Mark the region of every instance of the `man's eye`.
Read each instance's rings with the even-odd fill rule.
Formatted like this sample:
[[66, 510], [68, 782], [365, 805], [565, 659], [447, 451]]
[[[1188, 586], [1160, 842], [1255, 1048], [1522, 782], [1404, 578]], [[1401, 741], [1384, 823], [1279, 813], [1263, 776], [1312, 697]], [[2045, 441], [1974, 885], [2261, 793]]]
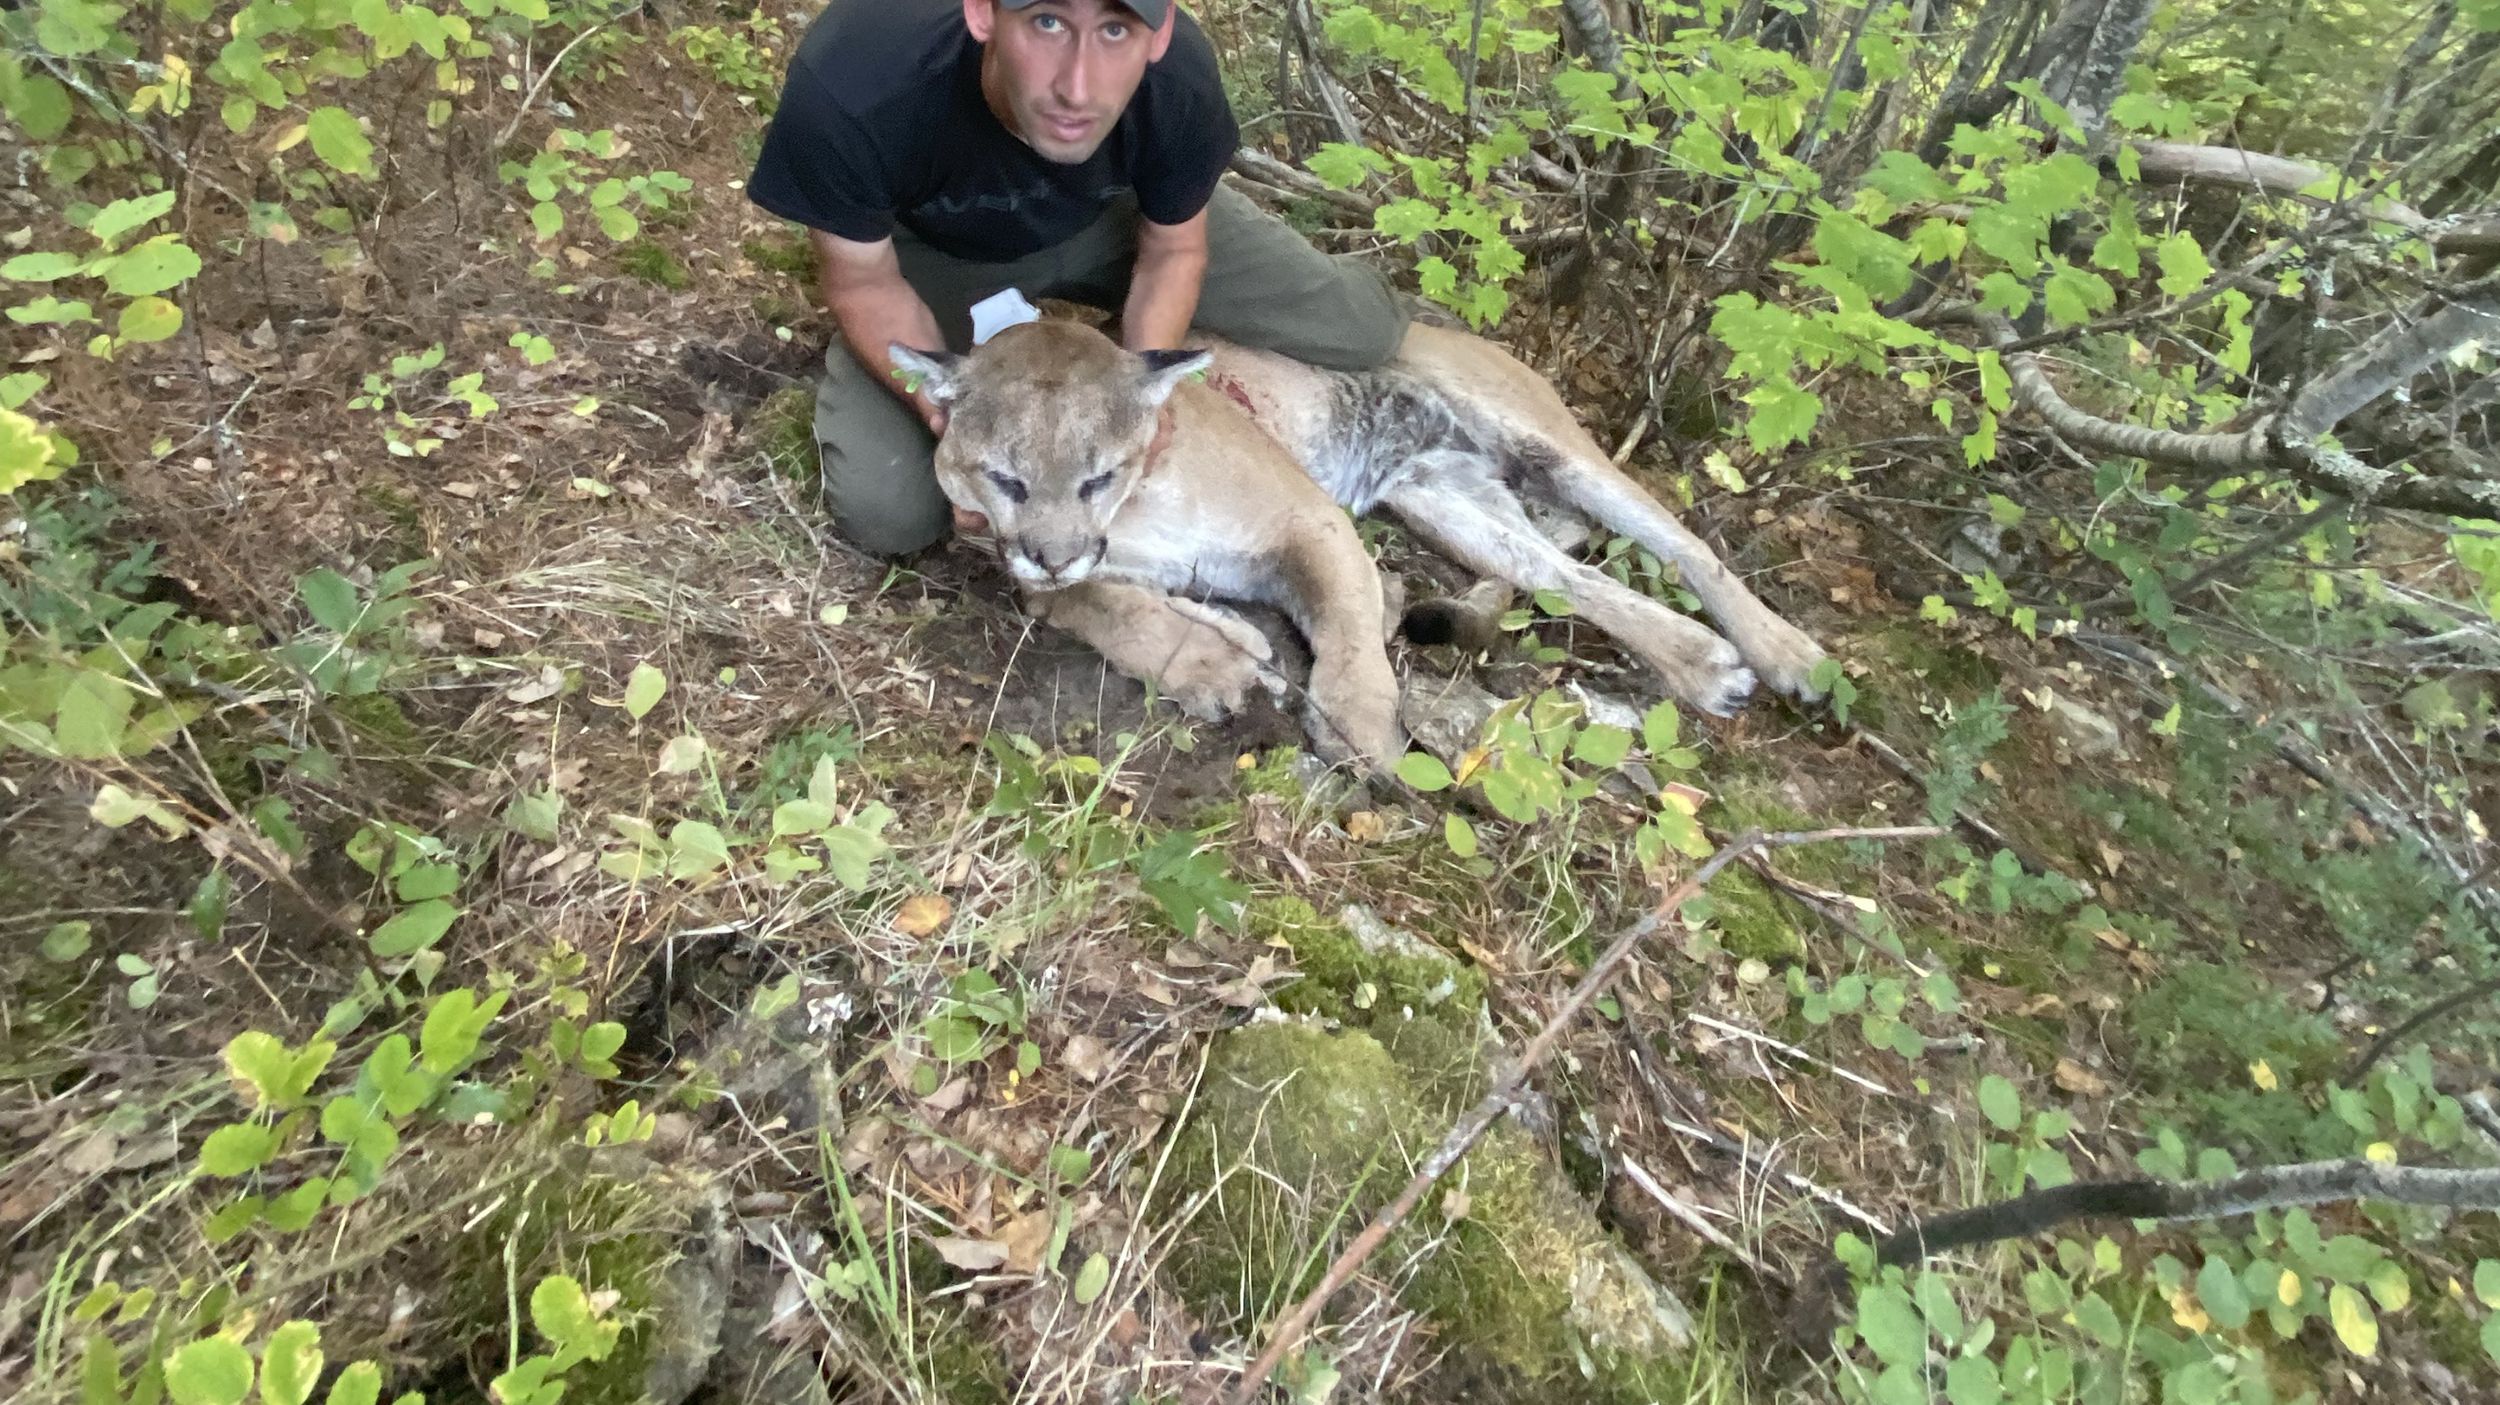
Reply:
[[1113, 42], [1119, 42], [1125, 39], [1130, 31], [1130, 26], [1123, 23], [1112, 23], [1102, 27], [1101, 32], [1104, 37]]
[[1108, 487], [1113, 479], [1113, 473], [1107, 471], [1091, 477], [1079, 486], [1079, 498], [1089, 500]]
[[1034, 17], [1033, 24], [1036, 29], [1045, 32], [1054, 32], [1061, 27], [1063, 23], [1057, 16], [1047, 14]]
[[1027, 487], [1021, 480], [1011, 475], [995, 470], [986, 470], [986, 477], [1011, 503], [1022, 504], [1027, 500]]

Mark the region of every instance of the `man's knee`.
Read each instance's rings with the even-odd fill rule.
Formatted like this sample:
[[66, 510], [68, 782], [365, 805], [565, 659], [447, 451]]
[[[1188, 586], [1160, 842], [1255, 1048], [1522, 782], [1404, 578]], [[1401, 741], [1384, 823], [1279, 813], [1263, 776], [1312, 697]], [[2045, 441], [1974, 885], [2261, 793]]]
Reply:
[[819, 452], [822, 498], [838, 536], [865, 552], [887, 556], [907, 554], [929, 546], [946, 535], [952, 514], [934, 478], [933, 439], [918, 418], [883, 388], [870, 383], [857, 365], [829, 362], [826, 379], [819, 389], [813, 428]]
[[1399, 352], [1411, 319], [1405, 302], [1377, 269], [1342, 261], [1340, 281], [1344, 289], [1344, 311], [1338, 329], [1336, 359], [1329, 368], [1343, 370], [1368, 370], [1388, 362]]
[[828, 474], [823, 499], [836, 535], [854, 548], [876, 557], [908, 556], [935, 544], [949, 533], [950, 515], [941, 494], [935, 502], [898, 499], [897, 495], [844, 492]]

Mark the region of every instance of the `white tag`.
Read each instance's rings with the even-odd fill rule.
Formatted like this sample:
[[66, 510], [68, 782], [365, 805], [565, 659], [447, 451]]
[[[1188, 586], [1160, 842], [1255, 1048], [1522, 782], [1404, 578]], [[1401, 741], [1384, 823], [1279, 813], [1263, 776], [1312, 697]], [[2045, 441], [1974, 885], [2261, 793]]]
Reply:
[[1040, 320], [1042, 315], [1039, 309], [1026, 300], [1019, 290], [1011, 287], [973, 305], [970, 310], [973, 327], [973, 342], [977, 347], [1007, 327]]

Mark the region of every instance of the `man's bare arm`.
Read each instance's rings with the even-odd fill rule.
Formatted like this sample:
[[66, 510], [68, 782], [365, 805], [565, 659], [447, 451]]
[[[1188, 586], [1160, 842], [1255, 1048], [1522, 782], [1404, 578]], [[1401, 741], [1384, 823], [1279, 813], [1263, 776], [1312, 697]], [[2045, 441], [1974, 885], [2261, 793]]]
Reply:
[[902, 276], [891, 239], [865, 243], [843, 239], [820, 230], [810, 230], [820, 261], [820, 293], [853, 356], [881, 383], [912, 405], [935, 434], [944, 430], [944, 412], [921, 397], [905, 391], [901, 381], [892, 376], [887, 346], [898, 342], [916, 349], [934, 351], [946, 349], [933, 313]]
[[1138, 249], [1122, 320], [1124, 343], [1133, 351], [1172, 349], [1182, 345], [1197, 307], [1208, 261], [1207, 214], [1204, 210], [1178, 225], [1161, 225], [1141, 218], [1138, 225]]

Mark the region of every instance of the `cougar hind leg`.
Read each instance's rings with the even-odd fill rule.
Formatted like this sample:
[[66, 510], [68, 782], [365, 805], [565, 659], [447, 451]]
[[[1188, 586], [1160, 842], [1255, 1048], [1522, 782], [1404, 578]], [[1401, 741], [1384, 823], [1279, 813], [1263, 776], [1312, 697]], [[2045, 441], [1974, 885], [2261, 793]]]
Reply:
[[1711, 548], [1633, 481], [1601, 456], [1570, 452], [1541, 438], [1517, 458], [1544, 491], [1673, 563], [1684, 586], [1692, 591], [1749, 665], [1776, 692], [1810, 701], [1820, 697], [1810, 677], [1826, 653], [1812, 638], [1765, 606]]
[[1240, 709], [1255, 687], [1280, 700], [1285, 684], [1272, 665], [1272, 650], [1266, 638], [1245, 619], [1221, 607], [1127, 583], [1089, 580], [1051, 591], [1028, 593], [1024, 604], [1033, 617], [1069, 632], [1096, 650], [1118, 671], [1150, 684], [1188, 715], [1212, 722]]
[[1716, 716], [1731, 716], [1754, 690], [1756, 679], [1735, 645], [1707, 628], [1571, 558], [1539, 531], [1484, 461], [1474, 456], [1422, 455], [1409, 482], [1391, 492], [1384, 504], [1430, 545], [1468, 568], [1530, 590], [1554, 590], [1569, 599], [1577, 613], [1659, 674], [1670, 695]]

